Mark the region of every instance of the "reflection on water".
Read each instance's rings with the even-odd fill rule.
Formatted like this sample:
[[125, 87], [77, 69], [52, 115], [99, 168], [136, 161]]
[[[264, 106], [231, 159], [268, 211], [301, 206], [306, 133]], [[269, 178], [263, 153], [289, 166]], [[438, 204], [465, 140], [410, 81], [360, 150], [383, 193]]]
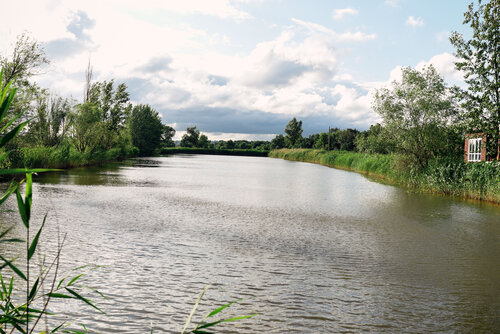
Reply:
[[[49, 225], [44, 248], [50, 253], [58, 227], [68, 233], [63, 266], [68, 268], [87, 263], [98, 263], [106, 266], [88, 276], [88, 284], [104, 292], [110, 299], [99, 303], [109, 314], [100, 315], [80, 305], [57, 304], [54, 310], [85, 324], [94, 332], [138, 333], [147, 331], [152, 323], [156, 333], [179, 331], [200, 291], [209, 283], [221, 284], [225, 292], [216, 289], [207, 296], [213, 303], [244, 298], [242, 305], [235, 306], [236, 313], [259, 312], [259, 317], [226, 328], [228, 332], [290, 332], [294, 333], [343, 332], [498, 332], [500, 326], [500, 208], [490, 205], [476, 204], [434, 196], [409, 193], [402, 189], [376, 183], [356, 174], [315, 165], [263, 158], [184, 155], [164, 158], [138, 159], [99, 168], [80, 169], [37, 177], [35, 189], [34, 214], [39, 217], [49, 211]], [[12, 219], [16, 213], [2, 212], [2, 220]], [[203, 305], [201, 315], [211, 306]], [[12, 201], [6, 209], [16, 208]]]

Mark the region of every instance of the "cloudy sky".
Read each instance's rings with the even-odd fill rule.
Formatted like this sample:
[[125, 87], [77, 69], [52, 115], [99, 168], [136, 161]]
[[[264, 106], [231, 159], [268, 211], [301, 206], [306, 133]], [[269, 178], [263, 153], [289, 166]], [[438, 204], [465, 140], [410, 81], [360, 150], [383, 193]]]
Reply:
[[453, 69], [453, 48], [447, 39], [451, 31], [469, 32], [462, 22], [469, 0], [324, 0], [102, 0], [98, 1], [16, 0], [2, 4], [3, 15], [0, 21], [0, 53], [8, 55], [17, 36], [26, 30], [43, 45], [52, 63], [35, 79], [42, 85], [61, 95], [82, 100], [85, 71], [89, 58], [94, 68], [94, 79], [127, 83], [133, 103], [148, 103], [162, 115], [164, 123], [174, 126], [180, 136], [187, 126], [195, 125], [211, 139], [269, 139], [282, 132], [287, 122], [293, 117], [303, 120], [305, 134], [317, 133], [331, 127], [366, 129], [378, 121], [378, 116], [370, 109], [374, 90], [398, 78], [401, 66], [422, 67], [431, 62], [449, 83], [460, 83], [462, 76]]

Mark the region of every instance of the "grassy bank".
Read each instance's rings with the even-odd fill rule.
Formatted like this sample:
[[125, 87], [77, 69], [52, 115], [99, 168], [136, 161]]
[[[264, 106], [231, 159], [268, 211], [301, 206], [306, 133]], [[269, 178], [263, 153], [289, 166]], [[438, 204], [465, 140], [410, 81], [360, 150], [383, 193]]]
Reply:
[[268, 156], [269, 151], [256, 150], [248, 149], [216, 149], [196, 148], [174, 147], [170, 147], [166, 148], [162, 148], [160, 151], [160, 154], [165, 155], [177, 154], [181, 153], [186, 154], [196, 154], [219, 155], [245, 156], [259, 156], [264, 157]]
[[10, 160], [15, 167], [40, 168], [57, 168], [62, 169], [96, 165], [106, 162], [112, 161], [116, 161], [135, 156], [138, 154], [137, 148], [129, 145], [121, 147], [117, 147], [107, 150], [95, 150], [92, 152], [80, 152], [70, 145], [62, 145], [57, 147], [48, 147], [44, 146], [34, 147], [24, 147], [16, 151], [10, 153]]
[[500, 163], [467, 163], [450, 159], [435, 159], [431, 161], [428, 167], [420, 171], [407, 170], [397, 155], [370, 154], [339, 151], [327, 151], [307, 149], [282, 149], [269, 152], [270, 157], [296, 161], [310, 162], [352, 171], [379, 178], [387, 182], [421, 191], [492, 202], [500, 204]]

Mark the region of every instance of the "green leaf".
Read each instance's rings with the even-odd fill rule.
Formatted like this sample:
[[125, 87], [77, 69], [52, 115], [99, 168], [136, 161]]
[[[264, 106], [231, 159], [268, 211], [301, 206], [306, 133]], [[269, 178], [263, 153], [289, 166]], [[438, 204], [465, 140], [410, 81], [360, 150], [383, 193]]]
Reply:
[[29, 298], [27, 299], [31, 300], [33, 299], [35, 295], [38, 288], [39, 280], [39, 278], [37, 278], [37, 279], [33, 285], [33, 286], [29, 294]]
[[71, 299], [75, 297], [73, 297], [65, 294], [59, 293], [47, 293], [46, 295], [52, 298], [62, 298]]
[[225, 322], [232, 322], [245, 319], [251, 318], [259, 314], [251, 314], [253, 315], [242, 316], [225, 319], [224, 319], [210, 323], [205, 324], [201, 326], [199, 326], [195, 329], [202, 329], [206, 328], [211, 327], [220, 323]]
[[63, 323], [61, 324], [52, 330], [50, 333], [56, 333], [60, 328], [61, 330], [62, 326], [66, 323]]
[[47, 214], [45, 214], [42, 224], [38, 232], [32, 242], [29, 248], [28, 255], [28, 260], [30, 260], [34, 254], [36, 250], [37, 244], [41, 233], [45, 223], [46, 222]]
[[15, 192], [18, 186], [18, 184], [14, 181], [12, 181], [7, 190], [4, 194], [0, 199], [0, 205], [14, 192]]
[[68, 286], [70, 286], [75, 282], [81, 277], [84, 275], [82, 274], [81, 274], [77, 276], [72, 279], [67, 285]]
[[11, 140], [27, 125], [29, 121], [27, 121], [18, 125], [12, 130], [5, 135], [0, 139], [0, 147], [3, 147]]
[[197, 334], [213, 334], [213, 332], [204, 331], [194, 330], [190, 333]]
[[56, 289], [57, 291], [59, 289], [66, 278], [65, 276], [65, 278], [61, 279]]
[[80, 295], [73, 290], [68, 288], [69, 287], [65, 287], [66, 290], [78, 299], [86, 303], [97, 310], [104, 314], [106, 313], [103, 311], [92, 303], [92, 302], [85, 298]]
[[0, 243], [14, 242], [18, 242], [23, 243], [24, 241], [25, 240], [14, 238], [10, 238], [12, 239], [4, 239], [0, 240]]
[[234, 301], [233, 301], [214, 310], [204, 318], [208, 318], [213, 316], [217, 314], [226, 308], [230, 306], [235, 303], [240, 301], [244, 299], [239, 299]]
[[6, 98], [4, 94], [6, 94], [8, 90], [7, 86], [2, 92], [2, 96], [0, 108], [0, 120], [3, 120], [8, 110], [17, 90], [16, 88], [12, 89], [8, 94]]
[[17, 188], [16, 191], [17, 200], [18, 208], [20, 215], [24, 224], [26, 228], [29, 228], [29, 221], [27, 218], [26, 213], [26, 209], [25, 204], [20, 193], [19, 188]]
[[11, 262], [7, 260], [3, 257], [0, 254], [0, 259], [4, 261], [6, 265], [7, 265], [21, 278], [25, 280], [27, 280], [26, 276]]
[[0, 132], [1, 133], [2, 133], [8, 129], [12, 124], [24, 114], [24, 111], [22, 112], [17, 115], [4, 126]]
[[26, 215], [28, 222], [29, 222], [31, 214], [32, 198], [32, 173], [27, 172], [26, 175], [26, 184], [24, 204], [25, 204]]

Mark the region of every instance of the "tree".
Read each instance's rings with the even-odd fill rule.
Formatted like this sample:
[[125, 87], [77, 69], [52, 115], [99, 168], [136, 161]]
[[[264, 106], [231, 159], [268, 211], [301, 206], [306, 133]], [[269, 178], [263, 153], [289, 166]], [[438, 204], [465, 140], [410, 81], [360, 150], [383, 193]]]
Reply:
[[469, 24], [472, 29], [472, 38], [466, 41], [460, 33], [454, 31], [449, 40], [455, 47], [458, 60], [455, 64], [458, 70], [464, 72], [465, 80], [469, 88], [465, 91], [460, 89], [458, 95], [462, 98], [463, 106], [467, 112], [469, 127], [473, 130], [480, 130], [485, 132], [494, 140], [488, 141], [490, 156], [496, 155], [496, 159], [500, 161], [499, 150], [500, 112], [500, 0], [492, 0], [485, 4], [479, 0], [476, 7], [473, 1], [464, 15], [464, 24]]
[[[17, 40], [13, 47], [12, 53], [6, 57], [0, 57], [0, 66], [3, 67], [3, 77], [0, 86], [5, 89], [8, 82], [16, 85], [17, 91], [12, 103], [9, 111], [11, 115], [17, 115], [22, 112], [24, 112], [22, 117], [17, 120], [16, 124], [25, 120], [33, 118], [35, 116], [32, 111], [32, 102], [46, 95], [46, 90], [41, 88], [35, 83], [28, 81], [33, 76], [40, 73], [40, 68], [49, 63], [44, 50], [40, 43], [30, 37], [27, 33], [17, 36]], [[8, 121], [9, 117], [3, 120]]]
[[168, 147], [175, 147], [175, 142], [174, 144], [173, 137], [174, 137], [176, 132], [175, 129], [167, 125], [163, 125], [161, 140], [163, 146]]
[[[129, 94], [127, 91], [127, 86], [123, 83], [119, 84], [115, 89], [114, 84], [114, 80], [98, 82], [90, 84], [90, 90], [86, 93], [86, 102], [96, 106], [100, 114], [100, 120], [105, 126], [105, 130], [101, 145], [103, 148], [108, 149], [116, 145], [120, 138], [120, 132], [125, 128], [125, 120], [130, 113], [132, 106], [129, 102]], [[90, 74], [91, 68], [87, 70], [87, 80], [91, 79]], [[89, 82], [87, 81], [86, 86], [89, 87]]]
[[205, 134], [201, 134], [198, 141], [197, 147], [204, 148], [209, 148], [210, 146], [210, 142]]
[[192, 127], [188, 127], [186, 131], [188, 131], [182, 137], [180, 144], [181, 147], [198, 147], [198, 143], [200, 136], [200, 132], [197, 128], [196, 126]]
[[313, 148], [318, 149], [324, 150], [328, 149], [328, 133], [324, 132], [319, 134], [318, 134], [315, 141], [314, 140], [314, 144]]
[[132, 142], [132, 144], [138, 148], [141, 155], [146, 156], [152, 155], [157, 148], [159, 148], [162, 141], [162, 137], [164, 126], [158, 113], [148, 105], [138, 105], [133, 108], [130, 118], [130, 131]]
[[351, 129], [347, 128], [349, 129], [338, 131], [337, 138], [340, 145], [340, 150], [351, 151], [355, 149], [355, 140], [356, 136], [359, 132], [359, 131], [355, 129]]
[[47, 146], [54, 146], [60, 144], [65, 137], [67, 128], [66, 124], [67, 117], [70, 113], [71, 107], [71, 101], [61, 97], [51, 96], [53, 97], [44, 96], [39, 98], [36, 104], [36, 117], [32, 119], [29, 125], [28, 137], [36, 144], [39, 144]]
[[39, 73], [39, 68], [44, 65], [49, 63], [44, 50], [40, 43], [31, 38], [27, 33], [23, 33], [22, 35], [18, 36], [11, 55], [9, 58], [0, 58], [0, 66], [3, 67], [4, 75], [3, 77], [2, 88], [4, 88], [8, 82], [13, 82], [19, 85], [24, 86], [28, 78]]
[[272, 139], [271, 144], [271, 148], [274, 149], [281, 149], [285, 147], [285, 140], [283, 135], [279, 134], [279, 135]]
[[394, 152], [394, 143], [390, 135], [381, 125], [382, 124], [377, 123], [376, 125], [371, 125], [369, 130], [361, 132], [356, 136], [355, 143], [358, 151], [360, 152], [369, 153], [374, 154], [372, 153], [386, 154]]
[[447, 154], [446, 139], [442, 137], [446, 130], [446, 126], [450, 124], [456, 114], [455, 104], [449, 90], [446, 86], [442, 77], [436, 71], [432, 65], [425, 68], [420, 72], [408, 67], [403, 69], [401, 82], [393, 81], [392, 89], [384, 88], [377, 91], [373, 105], [373, 109], [382, 117], [384, 125], [395, 143], [396, 149], [407, 157], [414, 167], [421, 168], [427, 166], [429, 160], [438, 155]]
[[73, 143], [76, 149], [80, 152], [91, 151], [98, 147], [102, 141], [104, 128], [102, 123], [100, 121], [100, 113], [97, 107], [91, 103], [87, 102], [76, 106], [76, 110], [69, 115], [70, 125], [70, 131]]
[[302, 137], [302, 121], [297, 121], [295, 117], [291, 120], [290, 120], [286, 127], [284, 131], [286, 135], [285, 136], [285, 142], [287, 146], [287, 147], [291, 148], [300, 145]]

